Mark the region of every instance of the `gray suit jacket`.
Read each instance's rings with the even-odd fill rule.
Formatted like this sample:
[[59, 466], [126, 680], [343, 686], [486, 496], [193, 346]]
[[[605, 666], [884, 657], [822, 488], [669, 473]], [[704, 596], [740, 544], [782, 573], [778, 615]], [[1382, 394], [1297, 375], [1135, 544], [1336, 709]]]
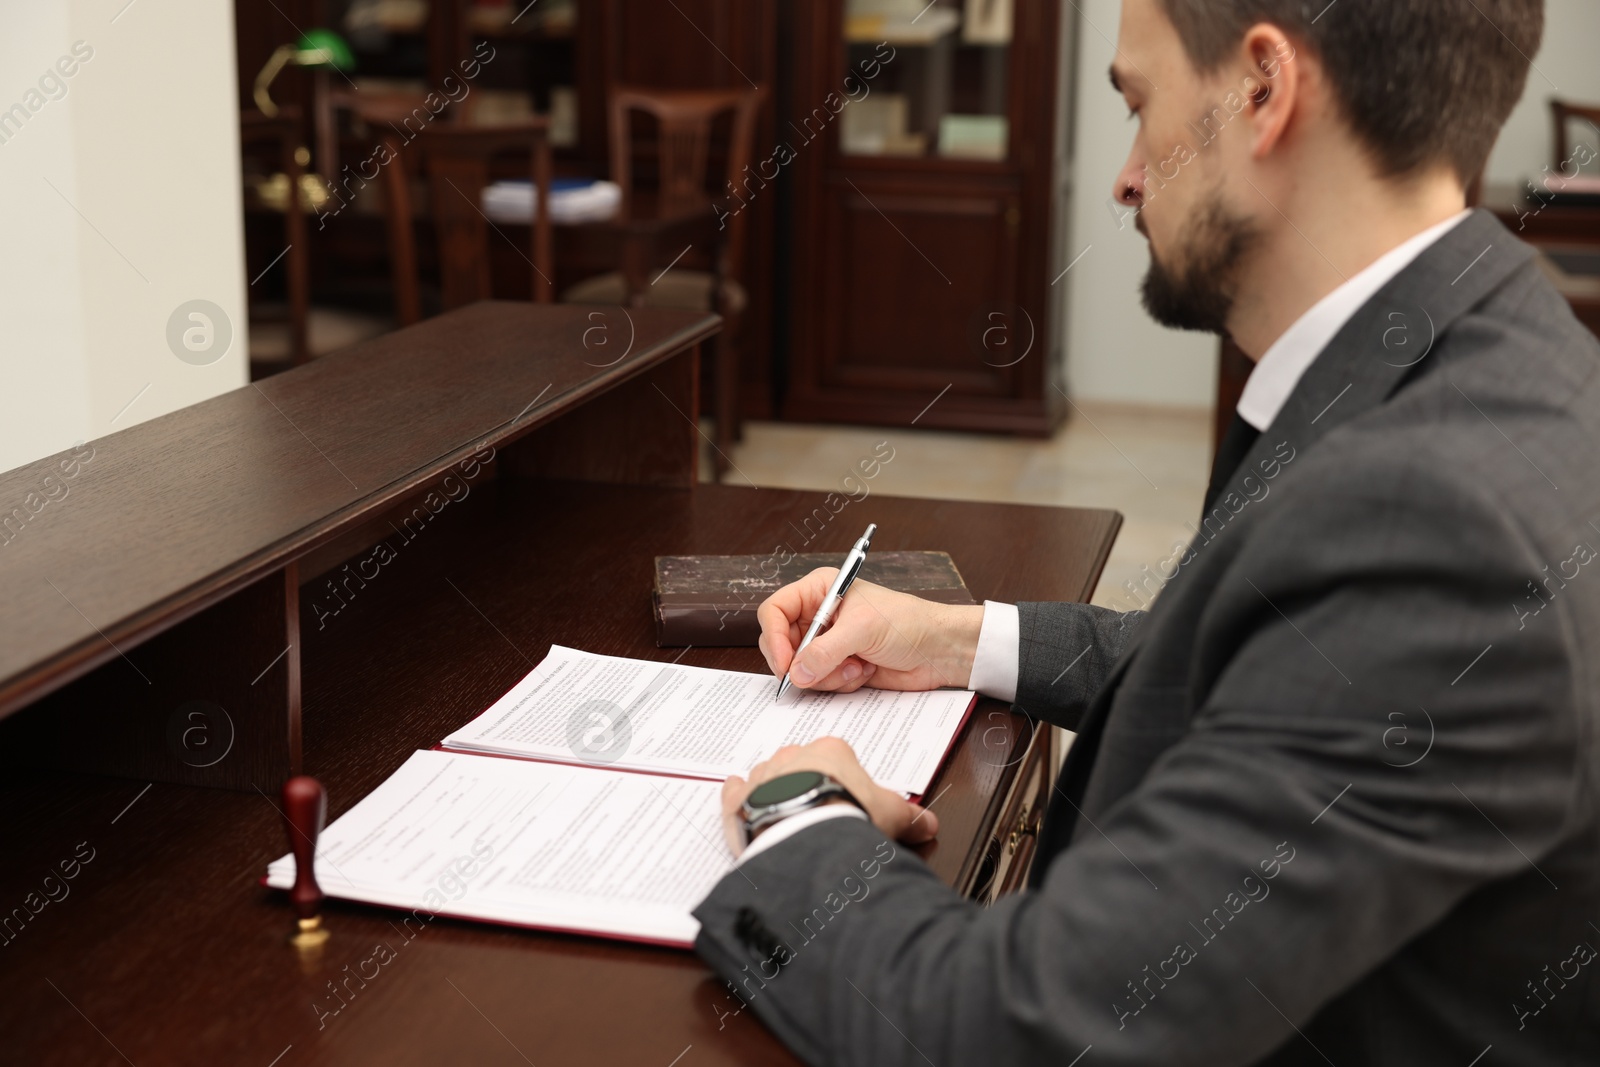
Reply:
[[726, 877], [698, 909], [700, 954], [790, 1047], [812, 1064], [976, 1063], [1421, 1065], [1600, 1063], [1600, 747], [1596, 735], [1600, 617], [1600, 350], [1510, 233], [1479, 211], [1430, 248], [1356, 315], [1307, 371], [1276, 420], [1251, 448], [1191, 546], [1158, 568], [1165, 587], [1143, 620], [1074, 604], [1023, 604], [1019, 708], [1078, 733], [1042, 834], [1033, 888], [985, 910], [957, 898], [914, 857], [859, 820], [833, 820], [805, 830]]

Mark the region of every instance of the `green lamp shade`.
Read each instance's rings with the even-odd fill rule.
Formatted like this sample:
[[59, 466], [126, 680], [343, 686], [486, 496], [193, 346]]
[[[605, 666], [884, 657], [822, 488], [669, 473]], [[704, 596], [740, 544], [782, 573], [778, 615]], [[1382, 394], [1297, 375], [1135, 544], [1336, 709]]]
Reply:
[[355, 62], [354, 55], [348, 44], [339, 34], [327, 29], [311, 29], [302, 34], [296, 44], [297, 52], [292, 60], [297, 66], [345, 71], [353, 69]]

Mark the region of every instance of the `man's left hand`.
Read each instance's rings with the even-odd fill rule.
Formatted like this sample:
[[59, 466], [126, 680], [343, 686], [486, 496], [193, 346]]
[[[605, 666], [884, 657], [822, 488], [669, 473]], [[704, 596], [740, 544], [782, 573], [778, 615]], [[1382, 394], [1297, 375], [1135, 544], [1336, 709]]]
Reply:
[[937, 836], [938, 820], [934, 813], [873, 782], [846, 741], [836, 737], [824, 737], [806, 745], [781, 747], [772, 757], [751, 769], [749, 780], [735, 775], [726, 780], [722, 794], [725, 833], [730, 847], [736, 856], [742, 851], [740, 808], [745, 799], [756, 786], [779, 776], [800, 771], [815, 771], [825, 773], [840, 783], [862, 804], [873, 823], [886, 835], [910, 844], [920, 844]]

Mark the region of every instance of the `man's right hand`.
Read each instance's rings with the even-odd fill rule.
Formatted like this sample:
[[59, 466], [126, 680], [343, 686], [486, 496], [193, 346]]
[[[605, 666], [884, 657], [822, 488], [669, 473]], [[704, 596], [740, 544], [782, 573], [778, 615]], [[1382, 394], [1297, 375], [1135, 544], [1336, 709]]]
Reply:
[[760, 648], [774, 674], [780, 678], [788, 670], [793, 686], [815, 690], [851, 692], [864, 685], [893, 690], [927, 690], [945, 686], [967, 688], [984, 613], [983, 606], [938, 604], [858, 580], [851, 585], [830, 627], [817, 636], [793, 664], [795, 650], [823, 601], [838, 571], [823, 567], [772, 594], [757, 610], [761, 627]]

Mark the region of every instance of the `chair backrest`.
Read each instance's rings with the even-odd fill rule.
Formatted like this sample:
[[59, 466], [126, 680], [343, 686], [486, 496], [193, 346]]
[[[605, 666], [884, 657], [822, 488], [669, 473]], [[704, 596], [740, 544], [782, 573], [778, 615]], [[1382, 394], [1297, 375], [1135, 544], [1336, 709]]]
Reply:
[[[709, 199], [720, 199], [707, 192], [713, 128], [721, 117], [732, 114], [725, 154], [727, 169], [720, 183], [730, 193], [752, 159], [756, 114], [765, 95], [764, 89], [700, 90], [663, 90], [617, 85], [609, 93], [610, 161], [613, 180], [623, 189], [623, 213], [631, 212], [637, 173], [632, 121], [635, 112], [643, 113], [655, 120], [659, 210], [664, 216], [704, 208]], [[744, 212], [730, 212], [731, 221], [723, 247], [723, 275], [737, 279], [742, 265], [745, 224]]]
[[542, 116], [511, 124], [492, 126], [438, 126], [425, 129], [415, 140], [426, 170], [438, 246], [442, 307], [447, 310], [492, 297], [488, 230], [495, 227], [481, 208], [482, 194], [491, 181], [491, 160], [497, 155], [516, 154], [527, 160], [536, 204], [526, 259], [532, 272], [532, 298], [536, 303], [554, 300], [554, 275], [550, 203], [552, 166], [548, 119]]
[[316, 88], [313, 104], [313, 122], [316, 151], [314, 166], [336, 187], [343, 169], [339, 148], [340, 115], [347, 114], [372, 128], [380, 137], [392, 135], [400, 143], [407, 143], [424, 129], [437, 125], [471, 124], [476, 97], [469, 97], [458, 103], [442, 100], [443, 107], [429, 108], [430, 97], [438, 104], [442, 98], [421, 92], [374, 89], [360, 90], [339, 85], [329, 80], [328, 71], [315, 71]]
[[1568, 166], [1572, 158], [1570, 154], [1571, 145], [1569, 139], [1570, 123], [1574, 118], [1584, 120], [1593, 128], [1600, 129], [1600, 105], [1582, 105], [1553, 98], [1549, 100], [1554, 126], [1554, 136], [1553, 145], [1555, 157], [1552, 165], [1559, 172]]
[[[409, 174], [402, 161], [407, 140], [435, 121], [422, 93], [359, 91], [331, 85], [325, 77], [319, 77], [315, 101], [314, 126], [317, 145], [314, 164], [331, 186], [330, 193], [344, 202], [352, 177], [363, 184], [376, 179], [383, 187], [393, 295], [397, 319], [402, 327], [421, 320]], [[339, 155], [341, 116], [347, 114], [369, 127], [377, 141], [365, 156], [348, 169]], [[375, 163], [380, 174], [369, 178], [368, 171]]]
[[[552, 169], [547, 120], [541, 116], [508, 126], [465, 126], [468, 113], [452, 108], [436, 113], [427, 108], [427, 97], [421, 93], [354, 91], [330, 86], [317, 94], [318, 165], [333, 173], [325, 174], [339, 196], [347, 178], [338, 156], [339, 115], [346, 112], [365, 123], [377, 138], [373, 154], [358, 162], [353, 176], [365, 183], [375, 167], [385, 192], [385, 213], [396, 314], [401, 326], [421, 320], [411, 176], [427, 175], [439, 254], [441, 301], [444, 311], [492, 296], [488, 240], [489, 221], [479, 207], [483, 190], [489, 183], [491, 158], [501, 154], [521, 154], [530, 160], [529, 172], [540, 205], [548, 205]], [[541, 209], [530, 231], [533, 300], [553, 301], [553, 252], [548, 212]]]

